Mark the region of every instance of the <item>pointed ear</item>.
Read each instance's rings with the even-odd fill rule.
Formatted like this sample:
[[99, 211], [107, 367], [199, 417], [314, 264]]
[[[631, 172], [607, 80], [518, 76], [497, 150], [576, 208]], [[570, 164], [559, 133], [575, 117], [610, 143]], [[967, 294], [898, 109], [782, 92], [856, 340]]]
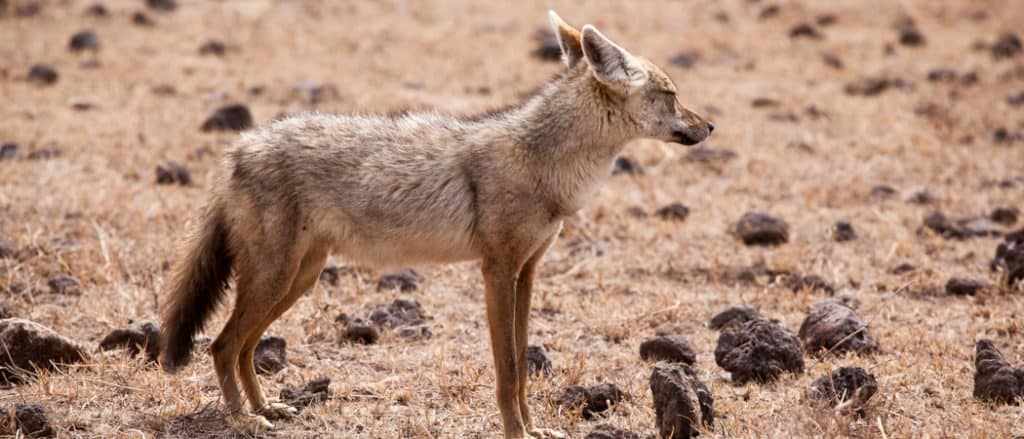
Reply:
[[552, 27], [562, 51], [564, 61], [568, 67], [572, 67], [583, 57], [583, 53], [581, 45], [581, 36], [580, 32], [563, 21], [553, 10], [549, 10], [549, 17]]
[[604, 36], [594, 27], [588, 24], [583, 27], [581, 40], [584, 56], [598, 80], [611, 87], [625, 91], [642, 86], [648, 79], [647, 71], [631, 54]]

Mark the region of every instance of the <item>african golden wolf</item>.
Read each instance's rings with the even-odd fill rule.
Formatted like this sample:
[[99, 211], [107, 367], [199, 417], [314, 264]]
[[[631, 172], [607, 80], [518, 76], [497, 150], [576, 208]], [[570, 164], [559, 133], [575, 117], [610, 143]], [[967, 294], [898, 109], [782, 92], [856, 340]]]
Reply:
[[[259, 384], [253, 362], [254, 348], [265, 330], [315, 284], [330, 252], [358, 265], [380, 267], [479, 260], [485, 285], [485, 304], [496, 376], [496, 396], [507, 439], [558, 435], [533, 426], [527, 405], [525, 356], [532, 285], [538, 262], [559, 234], [563, 219], [581, 209], [610, 174], [611, 163], [627, 141], [643, 137], [691, 145], [706, 139], [715, 126], [678, 103], [673, 81], [650, 61], [630, 54], [589, 25], [577, 30], [549, 12], [567, 69], [519, 106], [475, 118], [455, 118], [434, 113], [410, 114], [395, 117], [311, 114], [285, 118], [244, 134], [226, 155], [223, 170], [213, 184], [211, 197], [171, 279], [163, 312], [162, 366], [172, 372], [189, 363], [194, 338], [225, 294], [232, 272], [237, 277], [234, 312], [210, 347], [223, 396], [234, 426], [247, 430], [273, 427], [267, 419], [294, 415], [295, 408], [268, 401]], [[255, 414], [244, 411], [239, 379]]]

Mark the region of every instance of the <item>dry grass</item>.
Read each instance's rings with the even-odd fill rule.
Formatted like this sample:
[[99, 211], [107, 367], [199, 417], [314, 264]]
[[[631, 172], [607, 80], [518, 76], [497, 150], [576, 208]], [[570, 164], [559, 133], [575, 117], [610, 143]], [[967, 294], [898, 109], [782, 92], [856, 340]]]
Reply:
[[[737, 159], [712, 166], [684, 160], [685, 148], [652, 141], [632, 142], [624, 151], [645, 167], [644, 176], [613, 178], [595, 202], [572, 219], [540, 271], [531, 342], [545, 346], [559, 373], [530, 384], [537, 423], [581, 437], [597, 424], [560, 413], [545, 396], [567, 384], [617, 383], [631, 397], [602, 422], [651, 433], [654, 416], [647, 382], [651, 367], [638, 359], [638, 344], [660, 325], [673, 325], [689, 338], [698, 355], [697, 371], [715, 394], [716, 424], [707, 437], [948, 437], [1003, 438], [1024, 434], [1021, 406], [990, 407], [971, 398], [974, 340], [991, 337], [1013, 364], [1024, 364], [1023, 295], [1005, 290], [968, 298], [912, 294], [957, 274], [997, 281], [986, 267], [997, 239], [955, 241], [916, 231], [931, 210], [974, 216], [1000, 205], [1024, 206], [1024, 183], [1004, 189], [995, 182], [1024, 175], [1024, 143], [994, 144], [993, 128], [1024, 129], [1021, 109], [1007, 106], [1005, 96], [1024, 90], [1024, 56], [997, 62], [971, 45], [1024, 24], [1024, 10], [1015, 1], [784, 2], [778, 17], [758, 20], [763, 3], [735, 0], [719, 2], [476, 2], [186, 1], [173, 13], [146, 12], [158, 23], [153, 29], [133, 26], [129, 16], [143, 1], [109, 0], [107, 19], [84, 16], [88, 1], [53, 1], [34, 18], [0, 18], [0, 141], [18, 141], [23, 153], [52, 143], [64, 151], [59, 159], [0, 161], [0, 238], [31, 252], [24, 258], [0, 260], [0, 291], [14, 300], [15, 312], [93, 346], [109, 330], [133, 320], [154, 320], [173, 248], [205, 197], [203, 187], [233, 135], [199, 133], [198, 126], [211, 110], [228, 101], [246, 102], [259, 122], [309, 107], [290, 87], [300, 79], [332, 84], [339, 94], [319, 104], [319, 111], [342, 112], [434, 107], [465, 114], [516, 101], [560, 68], [531, 58], [532, 35], [552, 6], [572, 24], [593, 23], [629, 49], [661, 63], [678, 82], [684, 104], [711, 116], [718, 128], [707, 146], [735, 150]], [[289, 341], [290, 367], [262, 381], [270, 393], [327, 374], [334, 398], [281, 425], [276, 437], [496, 437], [500, 433], [477, 264], [422, 268], [426, 280], [414, 296], [431, 316], [432, 339], [410, 342], [388, 335], [376, 346], [339, 345], [334, 317], [401, 296], [374, 291], [375, 275], [347, 274], [336, 287], [322, 283], [269, 330]], [[0, 406], [17, 401], [40, 402], [54, 415], [62, 436], [111, 437], [227, 436], [210, 359], [203, 355], [176, 377], [118, 355], [98, 355], [93, 363], [0, 392]], [[821, 275], [862, 302], [859, 311], [884, 349], [878, 356], [809, 359], [806, 373], [766, 385], [733, 386], [712, 359], [717, 334], [704, 326], [709, 317], [726, 306], [747, 302], [795, 331], [818, 293], [791, 293], [782, 286], [720, 282], [722, 272], [754, 263]], [[863, 365], [876, 375], [881, 389], [863, 420], [812, 408], [802, 397], [811, 380], [841, 365]], [[792, 242], [776, 248], [748, 248], [727, 233], [730, 225], [751, 208], [767, 211], [790, 221]], [[913, 90], [890, 90], [874, 98], [844, 95], [844, 84], [869, 75], [896, 75], [914, 84]], [[884, 46], [897, 40], [890, 24], [903, 15], [914, 16], [928, 44], [884, 54]], [[693, 209], [685, 223], [633, 218], [624, 211], [634, 204], [648, 210], [679, 200]], [[171, 158], [193, 170], [194, 187], [156, 186], [152, 169]], [[821, 41], [788, 38], [789, 27], [829, 11], [839, 18]], [[12, 287], [44, 292], [48, 276], [73, 275], [83, 283], [81, 297], [9, 293]], [[926, 71], [939, 66], [977, 72], [980, 82], [970, 87], [927, 82]], [[102, 45], [96, 56], [70, 54], [65, 47], [72, 32], [95, 29]], [[57, 85], [41, 88], [21, 80], [35, 62], [52, 63], [62, 75]], [[859, 240], [833, 243], [828, 228], [839, 218], [853, 222]], [[197, 48], [209, 38], [223, 39], [230, 48], [224, 59], [197, 55]], [[669, 66], [668, 59], [682, 51], [699, 51], [695, 69]], [[571, 252], [566, 242], [583, 234], [605, 252]], [[873, 184], [896, 186], [901, 195], [883, 202], [867, 196]], [[918, 188], [930, 189], [939, 202], [924, 206], [904, 202]], [[847, 68], [835, 71], [820, 61], [824, 50], [841, 56]], [[917, 273], [891, 276], [887, 269], [907, 260], [919, 266]], [[916, 116], [913, 109], [928, 102], [941, 109], [937, 118]], [[751, 108], [758, 96], [778, 99], [778, 109]], [[800, 123], [771, 120], [769, 113], [794, 111]], [[172, 84], [178, 93], [166, 97], [150, 91], [158, 84]], [[90, 100], [96, 109], [75, 112], [73, 99]], [[813, 104], [828, 115], [812, 119], [803, 110]], [[81, 61], [95, 57], [100, 68], [80, 68]], [[795, 141], [808, 143], [813, 152], [786, 146]], [[247, 94], [252, 86], [266, 87], [261, 97]], [[204, 147], [214, 154], [188, 159]]]

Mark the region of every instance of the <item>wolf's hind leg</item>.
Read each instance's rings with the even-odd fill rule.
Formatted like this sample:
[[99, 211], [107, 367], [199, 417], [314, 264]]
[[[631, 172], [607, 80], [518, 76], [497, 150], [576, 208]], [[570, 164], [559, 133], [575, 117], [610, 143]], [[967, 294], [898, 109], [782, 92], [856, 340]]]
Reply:
[[255, 348], [266, 329], [285, 312], [307, 291], [315, 284], [329, 254], [329, 246], [317, 243], [312, 245], [303, 255], [295, 276], [285, 295], [278, 300], [276, 304], [266, 307], [264, 316], [260, 324], [254, 327], [245, 337], [245, 342], [240, 353], [239, 359], [241, 380], [249, 399], [251, 406], [255, 412], [270, 419], [277, 419], [290, 417], [297, 414], [297, 410], [285, 404], [268, 401], [258, 381], [253, 360]]
[[[233, 426], [248, 433], [251, 427], [273, 428], [263, 416], [251, 415], [242, 409], [243, 402], [236, 381], [236, 371], [242, 372], [240, 377], [247, 394], [252, 394], [254, 388], [258, 391], [259, 383], [248, 373], [253, 368], [251, 350], [247, 353], [248, 365], [239, 363], [246, 348], [246, 342], [255, 330], [262, 327], [268, 313], [281, 298], [287, 294], [298, 270], [300, 253], [293, 248], [277, 247], [276, 253], [270, 245], [250, 249], [249, 258], [240, 258], [236, 267], [238, 274], [238, 290], [233, 313], [224, 329], [211, 346], [224, 397], [231, 414]], [[259, 255], [259, 263], [255, 264], [251, 255]]]

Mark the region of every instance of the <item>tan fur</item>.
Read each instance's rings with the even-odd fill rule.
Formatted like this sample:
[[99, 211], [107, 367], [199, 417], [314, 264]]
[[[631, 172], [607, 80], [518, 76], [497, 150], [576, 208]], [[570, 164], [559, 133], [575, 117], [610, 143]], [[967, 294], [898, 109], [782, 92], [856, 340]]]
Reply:
[[[397, 117], [311, 114], [283, 119], [244, 134], [226, 157], [223, 173], [213, 187], [210, 212], [217, 212], [237, 282], [236, 304], [229, 320], [211, 347], [225, 402], [243, 426], [270, 426], [264, 418], [245, 414], [238, 384], [239, 377], [253, 409], [268, 416], [286, 416], [293, 412], [283, 405], [267, 403], [252, 367], [252, 351], [262, 332], [312, 286], [329, 252], [355, 263], [376, 268], [480, 259], [486, 288], [485, 299], [497, 380], [497, 399], [507, 438], [518, 438], [540, 433], [531, 424], [527, 405], [525, 356], [531, 288], [536, 266], [561, 229], [562, 219], [580, 209], [598, 191], [623, 143], [641, 136], [691, 144], [706, 138], [712, 128], [707, 121], [679, 105], [671, 79], [649, 61], [632, 56], [588, 26], [577, 32], [552, 13], [552, 23], [566, 52], [567, 70], [519, 107], [475, 119], [460, 119], [437, 114], [413, 114]], [[203, 273], [196, 261], [184, 260], [178, 271], [199, 273], [172, 286], [173, 296], [165, 316], [166, 347], [193, 335], [180, 327], [200, 327], [206, 315], [201, 312], [184, 326], [171, 318], [186, 315], [197, 289], [220, 295], [212, 286], [196, 286]], [[199, 240], [189, 255], [209, 254], [205, 240]], [[188, 359], [168, 358], [165, 367], [183, 364]]]

